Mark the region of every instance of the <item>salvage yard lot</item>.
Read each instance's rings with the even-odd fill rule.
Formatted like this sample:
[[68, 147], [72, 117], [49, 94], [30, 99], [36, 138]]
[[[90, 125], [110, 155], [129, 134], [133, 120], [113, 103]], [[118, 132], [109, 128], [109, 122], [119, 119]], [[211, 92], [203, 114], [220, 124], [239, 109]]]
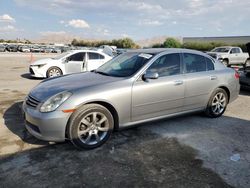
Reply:
[[[0, 187], [51, 187], [55, 186], [62, 187], [76, 186], [91, 187], [189, 187], [250, 187], [250, 91], [242, 91], [238, 99], [228, 106], [227, 110], [221, 118], [211, 119], [199, 114], [195, 114], [153, 122], [115, 133], [108, 142], [101, 147], [93, 150], [78, 151], [68, 142], [57, 144], [40, 141], [31, 136], [25, 129], [22, 117], [21, 108], [22, 101], [32, 87], [42, 80], [29, 78], [28, 69], [30, 59], [36, 59], [48, 57], [49, 55], [36, 54], [31, 58], [30, 54], [0, 53], [0, 60], [0, 176]], [[233, 156], [241, 156], [233, 162]]]

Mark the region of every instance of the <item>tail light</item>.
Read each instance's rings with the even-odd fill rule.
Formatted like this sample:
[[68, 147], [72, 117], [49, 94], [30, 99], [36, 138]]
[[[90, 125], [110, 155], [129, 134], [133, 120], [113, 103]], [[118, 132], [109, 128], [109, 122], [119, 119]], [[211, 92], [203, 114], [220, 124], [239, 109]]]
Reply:
[[239, 73], [236, 71], [235, 72], [235, 79], [239, 79], [240, 77]]

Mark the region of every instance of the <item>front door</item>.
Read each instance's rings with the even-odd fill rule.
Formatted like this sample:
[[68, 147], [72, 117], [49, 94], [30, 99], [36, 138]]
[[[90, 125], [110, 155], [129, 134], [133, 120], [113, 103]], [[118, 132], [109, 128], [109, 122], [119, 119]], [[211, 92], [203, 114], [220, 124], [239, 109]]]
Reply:
[[236, 48], [232, 48], [229, 53], [229, 60], [230, 64], [237, 64], [239, 61], [239, 50]]
[[77, 53], [76, 53], [68, 57], [66, 62], [65, 63], [65, 68], [66, 74], [74, 73], [79, 72], [81, 72], [83, 70], [84, 66], [85, 52], [79, 52]]
[[182, 109], [184, 98], [184, 87], [183, 76], [181, 73], [181, 68], [180, 53], [170, 53], [172, 54], [167, 54], [160, 57], [147, 69], [147, 72], [151, 72], [158, 73], [159, 76], [158, 79], [153, 79], [143, 80], [143, 78], [138, 80], [133, 84], [132, 93], [132, 121], [137, 121], [145, 119], [157, 117], [166, 115], [182, 111]]

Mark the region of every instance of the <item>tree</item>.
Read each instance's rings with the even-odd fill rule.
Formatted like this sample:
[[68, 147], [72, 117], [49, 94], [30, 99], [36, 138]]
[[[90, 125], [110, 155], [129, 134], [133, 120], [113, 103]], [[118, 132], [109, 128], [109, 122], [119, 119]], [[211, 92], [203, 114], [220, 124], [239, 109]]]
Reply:
[[168, 48], [180, 48], [181, 47], [181, 43], [177, 40], [173, 38], [167, 38], [163, 44], [163, 47]]

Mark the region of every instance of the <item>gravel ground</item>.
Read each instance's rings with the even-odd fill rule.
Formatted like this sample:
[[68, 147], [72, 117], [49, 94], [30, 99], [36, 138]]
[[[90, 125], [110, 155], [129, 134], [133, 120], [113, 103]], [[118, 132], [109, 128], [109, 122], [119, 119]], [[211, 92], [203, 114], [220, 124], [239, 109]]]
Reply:
[[[30, 78], [27, 73], [31, 55], [25, 54], [0, 53], [0, 175], [1, 187], [104, 187], [201, 187], [250, 187], [250, 91], [242, 91], [238, 99], [228, 106], [226, 113], [221, 118], [211, 119], [199, 114], [195, 114], [148, 123], [126, 130], [115, 132], [109, 141], [103, 146], [94, 150], [77, 151], [69, 142], [57, 144], [40, 141], [28, 134], [24, 127], [20, 108], [22, 101], [29, 90], [42, 80]], [[50, 56], [37, 54], [33, 56], [33, 60]]]

